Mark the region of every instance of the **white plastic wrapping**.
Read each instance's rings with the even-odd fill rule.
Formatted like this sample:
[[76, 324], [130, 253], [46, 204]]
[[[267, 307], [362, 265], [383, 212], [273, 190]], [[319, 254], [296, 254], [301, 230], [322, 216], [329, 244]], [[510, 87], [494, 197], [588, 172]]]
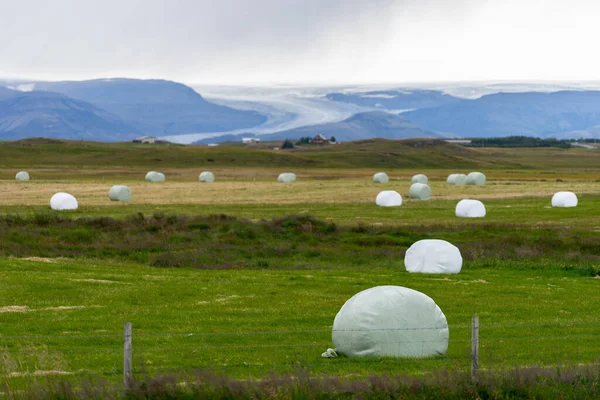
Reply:
[[554, 194], [552, 198], [552, 207], [576, 207], [578, 203], [578, 199], [575, 193], [567, 191], [562, 191]]
[[162, 173], [154, 171], [151, 171], [146, 174], [145, 179], [150, 182], [164, 182], [166, 179], [165, 175]]
[[457, 217], [474, 218], [485, 217], [486, 213], [486, 209], [481, 201], [468, 199], [463, 199], [457, 204], [455, 212]]
[[296, 181], [296, 175], [293, 173], [283, 173], [278, 176], [278, 182], [287, 183], [293, 182]]
[[208, 171], [203, 171], [199, 176], [199, 182], [203, 182], [208, 183], [214, 182], [215, 178], [214, 174], [213, 173]]
[[129, 201], [131, 198], [131, 192], [129, 188], [127, 186], [123, 185], [115, 185], [110, 188], [110, 189], [108, 193], [108, 196], [111, 201]]
[[78, 207], [78, 203], [75, 197], [68, 193], [62, 192], [58, 192], [51, 197], [50, 203], [50, 207], [54, 210], [76, 210]]
[[446, 241], [437, 239], [426, 239], [415, 242], [406, 252], [404, 260], [405, 267], [408, 272], [415, 273], [455, 274], [461, 271], [463, 260], [460, 251], [457, 247]]
[[456, 185], [466, 185], [467, 183], [467, 175], [463, 174], [450, 174], [447, 179], [447, 184]]
[[385, 184], [388, 183], [389, 179], [388, 175], [384, 172], [379, 172], [373, 175], [373, 182], [376, 183], [381, 183]]
[[448, 347], [449, 331], [445, 315], [432, 299], [420, 292], [400, 286], [378, 286], [360, 292], [348, 300], [342, 307], [336, 316], [333, 324], [332, 339], [337, 353], [351, 357], [381, 357], [385, 356], [398, 357], [427, 357], [445, 354]]
[[484, 186], [486, 182], [486, 177], [483, 173], [479, 172], [472, 172], [467, 175], [466, 185], [471, 185]]
[[18, 181], [29, 181], [30, 179], [29, 173], [25, 171], [21, 171], [16, 174], [15, 179]]
[[428, 178], [426, 175], [422, 174], [415, 174], [411, 179], [411, 183], [418, 183], [427, 184], [428, 182]]
[[400, 206], [402, 205], [402, 196], [398, 192], [391, 190], [383, 191], [378, 194], [376, 198], [376, 205], [381, 206], [387, 207]]
[[412, 184], [409, 190], [409, 197], [413, 199], [422, 200], [427, 200], [431, 199], [431, 188], [426, 184], [419, 183], [415, 183], [413, 184]]

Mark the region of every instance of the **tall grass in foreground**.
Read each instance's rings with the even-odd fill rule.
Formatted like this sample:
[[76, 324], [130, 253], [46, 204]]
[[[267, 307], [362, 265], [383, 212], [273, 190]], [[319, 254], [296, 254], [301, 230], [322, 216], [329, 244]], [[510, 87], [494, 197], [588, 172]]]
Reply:
[[313, 377], [308, 370], [298, 370], [292, 375], [280, 375], [272, 374], [260, 380], [240, 380], [221, 375], [214, 375], [199, 371], [179, 376], [166, 376], [150, 377], [130, 382], [130, 388], [125, 390], [122, 386], [111, 385], [101, 380], [87, 379], [76, 382], [61, 378], [43, 379], [18, 389], [8, 387], [6, 379], [1, 389], [6, 398], [13, 400], [40, 399], [243, 399], [461, 399], [467, 398], [480, 399], [597, 399], [600, 395], [600, 369], [595, 366], [586, 368], [576, 367], [560, 369], [543, 369], [539, 367], [518, 368], [503, 373], [483, 374], [474, 383], [468, 373], [442, 370], [420, 379], [397, 375], [374, 375], [361, 379], [347, 379], [336, 377]]

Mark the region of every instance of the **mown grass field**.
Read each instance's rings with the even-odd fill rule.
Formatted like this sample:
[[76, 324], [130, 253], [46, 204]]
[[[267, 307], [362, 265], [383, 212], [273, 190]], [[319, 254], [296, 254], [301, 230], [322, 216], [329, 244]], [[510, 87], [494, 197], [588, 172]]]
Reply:
[[[198, 184], [197, 176], [204, 166], [188, 160], [169, 161], [166, 184], [143, 183], [146, 161], [100, 166], [79, 146], [54, 163], [43, 161], [46, 153], [24, 153], [13, 161], [1, 158], [0, 205], [0, 334], [3, 376], [15, 382], [39, 370], [106, 377], [115, 382], [122, 378], [122, 331], [125, 321], [134, 323], [134, 373], [138, 375], [206, 368], [237, 377], [260, 377], [272, 372], [292, 372], [303, 366], [315, 374], [362, 378], [372, 373], [403, 372], [421, 377], [438, 368], [469, 369], [471, 316], [481, 316], [481, 366], [485, 371], [538, 364], [554, 366], [565, 362], [586, 365], [596, 362], [600, 353], [600, 318], [596, 315], [600, 302], [600, 193], [598, 153], [587, 149], [519, 149], [512, 159], [508, 150], [476, 149], [481, 159], [462, 158], [489, 176], [486, 187], [450, 187], [443, 182], [448, 173], [469, 170], [462, 161], [455, 165], [428, 164], [434, 198], [425, 202], [406, 200], [410, 175], [420, 171], [412, 166], [387, 169], [392, 179], [387, 186], [370, 183], [370, 176], [381, 168], [365, 159], [351, 169], [333, 164], [313, 168], [291, 163], [299, 179], [290, 186], [273, 182], [281, 168], [259, 166], [211, 168], [218, 178], [214, 184]], [[351, 295], [375, 285], [407, 286], [433, 297], [445, 314], [451, 327], [449, 352], [445, 357], [422, 360], [320, 358], [321, 352], [331, 345], [331, 325], [338, 310]], [[455, 276], [407, 274], [403, 267], [403, 253], [414, 241], [427, 238], [445, 239], [459, 246], [464, 258], [463, 272]], [[453, 217], [458, 198], [480, 198], [487, 206], [487, 218], [468, 220]], [[48, 201], [55, 191], [68, 191], [77, 197], [81, 208], [74, 212], [49, 212]], [[396, 189], [406, 198], [402, 208], [375, 207], [375, 194], [384, 189]], [[574, 190], [579, 196], [578, 208], [551, 209], [550, 196], [558, 190]], [[127, 204], [111, 203], [105, 196], [111, 184], [129, 184], [134, 198]], [[14, 172], [28, 161], [34, 165], [31, 182], [13, 182]], [[518, 168], [519, 163], [534, 159], [544, 160], [541, 167]], [[428, 153], [415, 150], [415, 157], [428, 158]]]

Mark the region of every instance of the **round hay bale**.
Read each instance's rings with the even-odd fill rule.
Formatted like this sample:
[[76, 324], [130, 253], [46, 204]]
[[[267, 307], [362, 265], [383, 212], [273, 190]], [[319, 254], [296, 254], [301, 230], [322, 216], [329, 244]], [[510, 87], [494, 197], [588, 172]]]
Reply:
[[204, 182], [209, 183], [214, 182], [215, 178], [214, 174], [212, 172], [206, 171], [204, 172], [202, 172], [199, 176], [199, 182]]
[[283, 173], [279, 175], [277, 181], [283, 183], [290, 183], [296, 181], [296, 175], [293, 173]]
[[450, 174], [447, 178], [446, 183], [450, 185], [454, 185], [454, 180], [457, 174]]
[[400, 206], [402, 205], [402, 196], [398, 192], [391, 190], [383, 191], [378, 194], [376, 198], [376, 205], [381, 206], [387, 207]]
[[457, 247], [446, 241], [437, 239], [426, 239], [415, 242], [406, 252], [404, 260], [405, 267], [408, 272], [415, 273], [458, 274], [461, 270], [463, 260], [460, 251]]
[[16, 174], [15, 179], [18, 181], [29, 181], [30, 179], [29, 173], [25, 171], [21, 171]]
[[379, 172], [373, 175], [373, 181], [374, 183], [378, 183], [387, 184], [389, 180], [389, 179], [388, 175], [384, 172]]
[[78, 203], [75, 197], [68, 193], [62, 192], [58, 192], [51, 197], [50, 204], [51, 209], [56, 210], [76, 210], [78, 207]]
[[108, 193], [108, 196], [111, 201], [129, 201], [131, 198], [131, 192], [129, 188], [127, 186], [123, 185], [115, 185], [110, 188], [110, 189]]
[[578, 204], [578, 199], [574, 192], [567, 191], [562, 191], [554, 194], [552, 198], [552, 207], [576, 207]]
[[449, 330], [445, 315], [432, 299], [420, 292], [400, 286], [378, 286], [357, 293], [344, 304], [334, 319], [332, 334], [332, 339], [337, 353], [350, 357], [410, 357], [414, 358], [435, 356], [445, 354], [448, 348]]
[[457, 204], [455, 212], [457, 217], [472, 218], [476, 218], [485, 217], [486, 213], [486, 209], [484, 205], [481, 201], [468, 199], [463, 199]]
[[467, 175], [466, 185], [471, 185], [484, 186], [486, 182], [486, 177], [483, 173], [479, 172], [472, 172]]
[[413, 199], [422, 200], [430, 200], [431, 198], [431, 188], [426, 184], [419, 183], [415, 183], [413, 184], [412, 184], [409, 190], [409, 197]]
[[427, 184], [428, 182], [428, 178], [426, 175], [422, 174], [415, 174], [411, 179], [411, 183], [418, 183]]
[[467, 183], [467, 175], [463, 174], [455, 174], [454, 181], [454, 185], [466, 185]]
[[154, 171], [151, 171], [147, 173], [145, 177], [146, 181], [153, 182], [164, 182], [166, 179], [165, 175], [162, 173]]

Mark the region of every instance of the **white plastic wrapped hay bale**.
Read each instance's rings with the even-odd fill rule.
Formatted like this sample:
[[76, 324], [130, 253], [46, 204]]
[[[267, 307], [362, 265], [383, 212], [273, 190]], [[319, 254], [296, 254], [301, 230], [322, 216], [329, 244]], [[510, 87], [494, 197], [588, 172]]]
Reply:
[[387, 207], [400, 206], [402, 205], [402, 196], [398, 192], [391, 190], [383, 191], [378, 194], [376, 198], [376, 205], [381, 206]]
[[332, 331], [332, 339], [337, 353], [352, 357], [427, 357], [445, 354], [448, 348], [449, 330], [445, 315], [432, 299], [420, 292], [400, 286], [378, 286], [360, 292], [348, 300], [342, 307], [335, 318]]
[[388, 175], [384, 172], [379, 172], [373, 175], [373, 181], [374, 183], [378, 183], [387, 184], [389, 180], [389, 179]]
[[486, 209], [481, 201], [468, 199], [463, 199], [457, 204], [456, 208], [455, 213], [457, 217], [472, 218], [476, 218], [485, 217], [486, 213]]
[[62, 192], [58, 192], [51, 197], [50, 204], [51, 209], [56, 210], [76, 210], [78, 207], [78, 203], [75, 197], [68, 193]]
[[554, 194], [552, 198], [552, 207], [576, 207], [578, 204], [578, 199], [574, 192], [567, 191], [562, 191]]
[[463, 174], [455, 174], [453, 182], [454, 185], [460, 185], [458, 186], [466, 185], [467, 183], [467, 175]]
[[426, 175], [422, 174], [415, 174], [411, 179], [411, 183], [416, 183], [427, 184], [428, 182], [428, 178]]
[[431, 188], [426, 184], [419, 183], [415, 183], [413, 184], [412, 184], [409, 190], [409, 197], [413, 199], [420, 200], [430, 200], [431, 198]]
[[483, 173], [479, 172], [472, 172], [467, 175], [466, 185], [471, 185], [484, 186], [486, 183], [486, 177]]
[[16, 174], [15, 179], [18, 181], [29, 181], [30, 179], [29, 173], [25, 171], [21, 171]]
[[415, 242], [406, 252], [404, 260], [405, 267], [408, 272], [415, 273], [455, 274], [457, 274], [461, 271], [463, 260], [460, 251], [457, 247], [446, 241], [437, 239], [426, 239]]
[[285, 183], [290, 183], [296, 181], [296, 175], [293, 173], [288, 173], [283, 173], [278, 176], [278, 182]]
[[154, 171], [151, 171], [147, 173], [145, 177], [146, 181], [153, 182], [164, 182], [166, 179], [165, 175], [162, 173]]
[[131, 199], [131, 192], [129, 188], [127, 186], [123, 185], [115, 185], [110, 188], [110, 189], [108, 193], [108, 196], [111, 201], [130, 201]]
[[214, 182], [215, 178], [214, 174], [213, 173], [208, 171], [203, 171], [199, 176], [199, 182], [209, 183]]
[[456, 176], [456, 174], [450, 174], [447, 178], [446, 183], [450, 185], [454, 185], [454, 180]]

